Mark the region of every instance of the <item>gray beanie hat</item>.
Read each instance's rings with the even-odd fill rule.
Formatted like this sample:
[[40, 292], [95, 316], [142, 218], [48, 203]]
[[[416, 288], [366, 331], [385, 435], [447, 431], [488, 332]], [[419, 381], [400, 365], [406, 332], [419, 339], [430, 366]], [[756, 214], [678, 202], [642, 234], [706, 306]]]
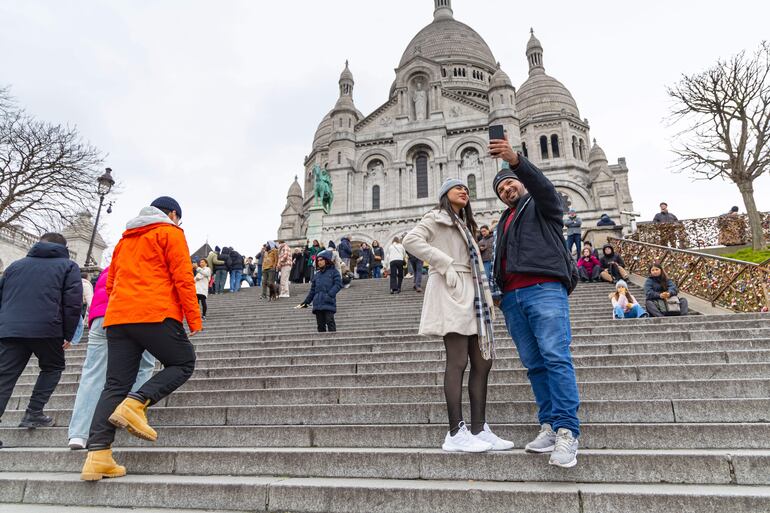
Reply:
[[457, 186], [463, 186], [468, 191], [468, 187], [462, 180], [454, 178], [450, 178], [443, 182], [438, 195], [439, 200], [453, 188]]
[[616, 290], [620, 288], [621, 287], [626, 288], [628, 291], [628, 286], [626, 282], [626, 281], [622, 280], [618, 280], [616, 284]]

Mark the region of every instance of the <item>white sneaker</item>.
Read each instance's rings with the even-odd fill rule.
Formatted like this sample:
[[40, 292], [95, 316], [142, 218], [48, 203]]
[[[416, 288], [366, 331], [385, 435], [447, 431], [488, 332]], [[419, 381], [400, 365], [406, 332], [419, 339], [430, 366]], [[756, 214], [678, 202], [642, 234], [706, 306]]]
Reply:
[[490, 444], [493, 451], [502, 451], [509, 450], [514, 448], [514, 443], [500, 438], [492, 432], [488, 424], [485, 423], [482, 431], [474, 436], [478, 439]]
[[541, 426], [540, 431], [536, 438], [525, 446], [525, 451], [531, 453], [547, 453], [553, 451], [556, 441], [556, 434], [552, 429], [551, 424], [546, 423]]
[[489, 443], [479, 439], [471, 434], [463, 421], [459, 425], [459, 430], [453, 437], [449, 431], [442, 446], [443, 451], [454, 452], [467, 452], [476, 453], [489, 451], [493, 446]]
[[578, 440], [573, 435], [570, 429], [560, 428], [557, 433], [555, 447], [550, 457], [549, 464], [565, 468], [569, 468], [573, 467], [577, 464]]
[[290, 298], [290, 295], [286, 294], [283, 294], [279, 295], [279, 298]]
[[82, 438], [70, 438], [69, 441], [68, 445], [71, 450], [78, 450], [85, 449], [86, 447], [87, 440]]

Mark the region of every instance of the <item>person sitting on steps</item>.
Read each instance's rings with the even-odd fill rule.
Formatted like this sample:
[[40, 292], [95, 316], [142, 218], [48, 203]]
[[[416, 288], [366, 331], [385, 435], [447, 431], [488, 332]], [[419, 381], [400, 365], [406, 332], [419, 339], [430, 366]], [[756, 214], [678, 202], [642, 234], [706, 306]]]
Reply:
[[580, 278], [582, 282], [587, 282], [600, 281], [601, 265], [598, 259], [592, 253], [590, 247], [584, 247], [582, 250], [582, 255], [578, 260], [577, 265]]
[[629, 293], [627, 283], [623, 280], [619, 280], [616, 285], [616, 291], [609, 295], [613, 308], [613, 313], [614, 319], [637, 318], [649, 316], [638, 303], [634, 296]]
[[625, 269], [625, 264], [621, 256], [616, 254], [612, 245], [606, 244], [603, 248], [603, 254], [600, 260], [602, 270], [600, 275], [601, 279], [609, 283], [614, 283], [619, 280], [626, 280], [630, 274]]
[[[659, 263], [653, 263], [649, 269], [649, 276], [645, 282], [644, 287], [646, 302], [645, 306], [650, 316], [657, 317], [684, 315], [688, 315], [688, 303], [686, 298], [678, 297], [678, 290], [676, 285], [672, 280], [668, 278], [665, 272]], [[679, 307], [678, 311], [674, 308], [668, 305], [669, 300], [674, 297], [678, 298]]]

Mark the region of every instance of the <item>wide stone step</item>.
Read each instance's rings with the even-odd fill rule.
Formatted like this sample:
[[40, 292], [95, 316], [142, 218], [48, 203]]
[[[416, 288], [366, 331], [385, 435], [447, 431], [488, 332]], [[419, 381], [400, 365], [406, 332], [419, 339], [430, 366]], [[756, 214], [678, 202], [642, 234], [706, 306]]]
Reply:
[[[386, 373], [330, 374], [319, 368], [316, 375], [287, 376], [281, 367], [276, 370], [276, 376], [259, 376], [261, 368], [240, 368], [249, 373], [243, 377], [224, 377], [218, 378], [197, 376], [187, 381], [180, 390], [190, 391], [262, 389], [324, 387], [342, 386], [347, 387], [425, 385], [437, 385], [443, 383], [443, 362], [427, 362], [433, 364], [434, 371]], [[770, 362], [741, 364], [702, 364], [634, 366], [576, 367], [578, 382], [614, 381], [659, 381], [675, 379], [688, 380], [721, 378], [728, 379], [764, 378], [770, 375]], [[489, 383], [494, 384], [528, 383], [525, 369], [497, 369], [490, 373]], [[79, 384], [73, 381], [61, 381], [56, 389], [56, 394], [76, 394]], [[25, 396], [31, 394], [34, 384], [16, 384], [13, 396]], [[466, 382], [470, 371], [466, 369], [465, 378]]]
[[[159, 426], [157, 447], [301, 447], [416, 448], [439, 448], [447, 431], [447, 426], [438, 424], [382, 425], [367, 424], [360, 425], [287, 426], [283, 425], [248, 426]], [[580, 446], [587, 449], [770, 449], [770, 423], [658, 423], [636, 424], [586, 423], [581, 427]], [[64, 426], [32, 430], [17, 428], [0, 428], [0, 438], [6, 447], [62, 447], [68, 432]], [[522, 447], [537, 435], [537, 425], [528, 424], [498, 424], [491, 426], [500, 437], [513, 441], [517, 447]], [[116, 447], [145, 446], [149, 444], [120, 431], [116, 440]]]
[[[770, 485], [770, 450], [583, 450], [579, 452], [580, 466], [569, 470], [555, 469], [547, 464], [549, 455], [526, 454], [522, 449], [473, 455], [445, 452], [438, 449], [252, 448], [190, 449], [186, 448], [123, 448], [114, 451], [116, 460], [130, 469], [132, 474], [183, 475], [215, 475], [354, 478], [497, 481], [514, 482], [650, 483]], [[77, 473], [82, 468], [85, 452], [59, 448], [4, 449], [0, 454], [0, 472], [58, 472]]]
[[486, 513], [530, 513], [534, 511], [557, 511], [561, 513], [605, 513], [609, 511], [644, 511], [649, 513], [670, 512], [673, 504], [679, 513], [701, 513], [705, 511], [729, 511], [733, 513], [754, 513], [767, 510], [770, 505], [770, 487], [766, 486], [556, 483], [526, 483], [408, 479], [289, 478], [283, 477], [232, 476], [130, 475], [124, 478], [95, 484], [81, 482], [77, 473], [10, 472], [3, 474], [0, 501], [88, 506], [116, 506], [131, 504], [136, 507], [198, 508], [247, 511], [296, 512], [343, 512], [366, 511], [372, 513], [400, 512], [421, 513], [482, 511]]
[[[425, 403], [321, 404], [283, 404], [259, 406], [209, 406], [192, 408], [155, 406], [149, 409], [148, 415], [151, 424], [161, 426], [205, 425], [209, 426], [240, 425], [333, 425], [368, 424], [443, 424], [447, 422], [447, 410], [444, 402]], [[591, 423], [681, 423], [770, 422], [770, 398], [746, 399], [722, 399], [588, 400], [580, 404], [580, 421]], [[490, 423], [527, 423], [536, 418], [537, 407], [533, 401], [494, 401], [487, 404], [487, 418]], [[45, 412], [55, 418], [57, 426], [68, 426], [71, 416], [71, 409], [49, 409]], [[24, 414], [24, 410], [6, 410], [4, 417], [6, 427], [17, 426]], [[463, 406], [465, 418], [470, 418], [469, 404]]]

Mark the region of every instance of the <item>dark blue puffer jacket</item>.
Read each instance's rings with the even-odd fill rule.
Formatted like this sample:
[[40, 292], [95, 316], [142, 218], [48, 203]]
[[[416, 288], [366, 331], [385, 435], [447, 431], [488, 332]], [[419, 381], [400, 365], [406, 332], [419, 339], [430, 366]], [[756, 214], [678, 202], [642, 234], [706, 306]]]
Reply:
[[31, 248], [26, 257], [11, 264], [0, 278], [0, 338], [48, 338], [66, 340], [71, 340], [79, 323], [83, 292], [79, 266], [69, 258], [69, 252], [65, 246], [48, 242], [39, 242]]
[[348, 238], [342, 238], [338, 248], [339, 257], [343, 259], [348, 259], [352, 257], [352, 246]]
[[309, 293], [303, 303], [308, 305], [312, 303], [312, 311], [328, 311], [336, 313], [336, 295], [342, 288], [342, 280], [340, 274], [333, 265], [329, 265], [327, 261], [327, 266], [321, 270], [317, 270], [312, 279]]

